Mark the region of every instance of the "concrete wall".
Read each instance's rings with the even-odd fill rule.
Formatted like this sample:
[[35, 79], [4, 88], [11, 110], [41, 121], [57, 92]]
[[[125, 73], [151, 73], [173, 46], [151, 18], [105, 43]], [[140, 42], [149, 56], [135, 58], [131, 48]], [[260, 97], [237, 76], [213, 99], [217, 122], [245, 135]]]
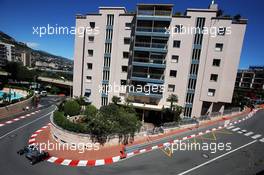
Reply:
[[[57, 141], [61, 143], [67, 143], [76, 144], [80, 143], [82, 144], [93, 143], [93, 142], [90, 135], [88, 134], [84, 134], [72, 132], [66, 130], [56, 125], [53, 121], [53, 116], [51, 116], [50, 121], [51, 121], [50, 130], [52, 137]], [[120, 144], [118, 136], [113, 136], [112, 138], [107, 140], [107, 142], [103, 145], [106, 146], [118, 145]], [[144, 132], [136, 134], [136, 135], [134, 139], [137, 140], [135, 139], [143, 138], [141, 137], [147, 134]]]
[[32, 101], [33, 97], [30, 97], [29, 99], [9, 105], [5, 107], [1, 107], [0, 110], [0, 119], [8, 117], [11, 115], [16, 114], [20, 112], [23, 112], [23, 108], [25, 108], [27, 106], [31, 108], [33, 105]]

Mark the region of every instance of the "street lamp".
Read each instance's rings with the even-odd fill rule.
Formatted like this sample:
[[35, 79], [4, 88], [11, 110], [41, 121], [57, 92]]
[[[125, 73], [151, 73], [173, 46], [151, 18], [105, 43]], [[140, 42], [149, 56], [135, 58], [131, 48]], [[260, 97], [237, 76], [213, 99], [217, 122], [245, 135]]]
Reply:
[[[65, 82], [66, 82], [66, 81], [65, 77], [61, 76], [60, 78]], [[71, 85], [70, 88], [70, 97], [72, 97], [71, 92]]]

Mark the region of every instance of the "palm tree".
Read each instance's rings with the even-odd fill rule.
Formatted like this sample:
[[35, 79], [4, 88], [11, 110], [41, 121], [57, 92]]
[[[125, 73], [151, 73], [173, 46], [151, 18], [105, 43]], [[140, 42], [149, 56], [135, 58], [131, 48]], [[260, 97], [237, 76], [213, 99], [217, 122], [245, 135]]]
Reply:
[[178, 96], [175, 94], [171, 94], [167, 99], [168, 102], [170, 102], [170, 109], [171, 111], [174, 110], [175, 106], [175, 104], [173, 104], [178, 102]]
[[114, 96], [112, 97], [112, 101], [116, 106], [117, 104], [117, 103], [121, 102], [121, 98], [116, 96]]

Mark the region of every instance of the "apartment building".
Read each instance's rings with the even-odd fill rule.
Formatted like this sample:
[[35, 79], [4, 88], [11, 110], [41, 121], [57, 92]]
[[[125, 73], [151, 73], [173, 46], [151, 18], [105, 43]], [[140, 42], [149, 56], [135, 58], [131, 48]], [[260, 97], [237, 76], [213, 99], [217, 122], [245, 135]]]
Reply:
[[21, 60], [23, 64], [23, 66], [31, 67], [32, 63], [31, 52], [29, 51], [23, 51], [21, 54]]
[[237, 75], [235, 86], [236, 88], [251, 89], [260, 90], [264, 90], [264, 66], [251, 66], [247, 69], [242, 69], [238, 70]]
[[0, 66], [4, 66], [8, 61], [14, 61], [15, 57], [15, 49], [14, 45], [9, 44], [1, 42], [0, 43]]
[[[171, 104], [166, 100], [172, 94], [176, 94], [178, 98], [178, 105], [184, 107], [183, 117], [198, 117], [206, 113], [223, 111], [225, 104], [231, 102], [234, 88], [247, 20], [224, 17], [218, 16], [218, 5], [213, 3], [207, 9], [187, 9], [184, 15], [173, 15], [173, 4], [138, 4], [135, 13], [128, 13], [124, 7], [100, 7], [97, 14], [76, 15], [76, 27], [90, 29], [85, 31], [83, 36], [76, 35], [75, 40], [73, 96], [83, 96], [98, 108], [109, 103], [114, 95], [122, 98], [122, 104], [127, 97], [137, 109], [142, 109], [148, 115], [152, 115], [151, 111], [160, 111]], [[108, 89], [114, 86], [126, 85], [136, 87], [140, 86], [147, 87], [140, 91], [128, 88], [117, 91]], [[210, 32], [206, 33], [205, 29], [215, 29], [220, 29], [215, 33]], [[185, 31], [195, 28], [191, 32]], [[100, 87], [105, 87], [100, 91]]]

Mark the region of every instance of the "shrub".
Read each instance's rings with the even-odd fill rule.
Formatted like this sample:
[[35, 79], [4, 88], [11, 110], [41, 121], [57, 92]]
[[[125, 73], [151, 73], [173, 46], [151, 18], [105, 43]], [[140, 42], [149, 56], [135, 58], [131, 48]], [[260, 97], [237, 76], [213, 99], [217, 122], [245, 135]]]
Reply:
[[86, 131], [86, 130], [84, 126], [85, 125], [79, 124], [77, 122], [77, 124], [70, 121], [65, 117], [63, 112], [55, 111], [54, 114], [54, 119], [53, 117], [55, 124], [56, 124], [64, 129], [65, 129], [69, 131], [80, 133], [85, 133]]
[[78, 115], [80, 111], [80, 106], [77, 102], [73, 100], [68, 100], [70, 101], [66, 101], [64, 105], [64, 112], [67, 117], [68, 115], [71, 116]]
[[84, 113], [84, 114], [86, 117], [85, 116], [85, 121], [87, 121], [92, 118], [96, 116], [94, 115], [96, 115], [98, 111], [96, 107], [92, 105], [87, 105], [89, 106], [86, 106]]

